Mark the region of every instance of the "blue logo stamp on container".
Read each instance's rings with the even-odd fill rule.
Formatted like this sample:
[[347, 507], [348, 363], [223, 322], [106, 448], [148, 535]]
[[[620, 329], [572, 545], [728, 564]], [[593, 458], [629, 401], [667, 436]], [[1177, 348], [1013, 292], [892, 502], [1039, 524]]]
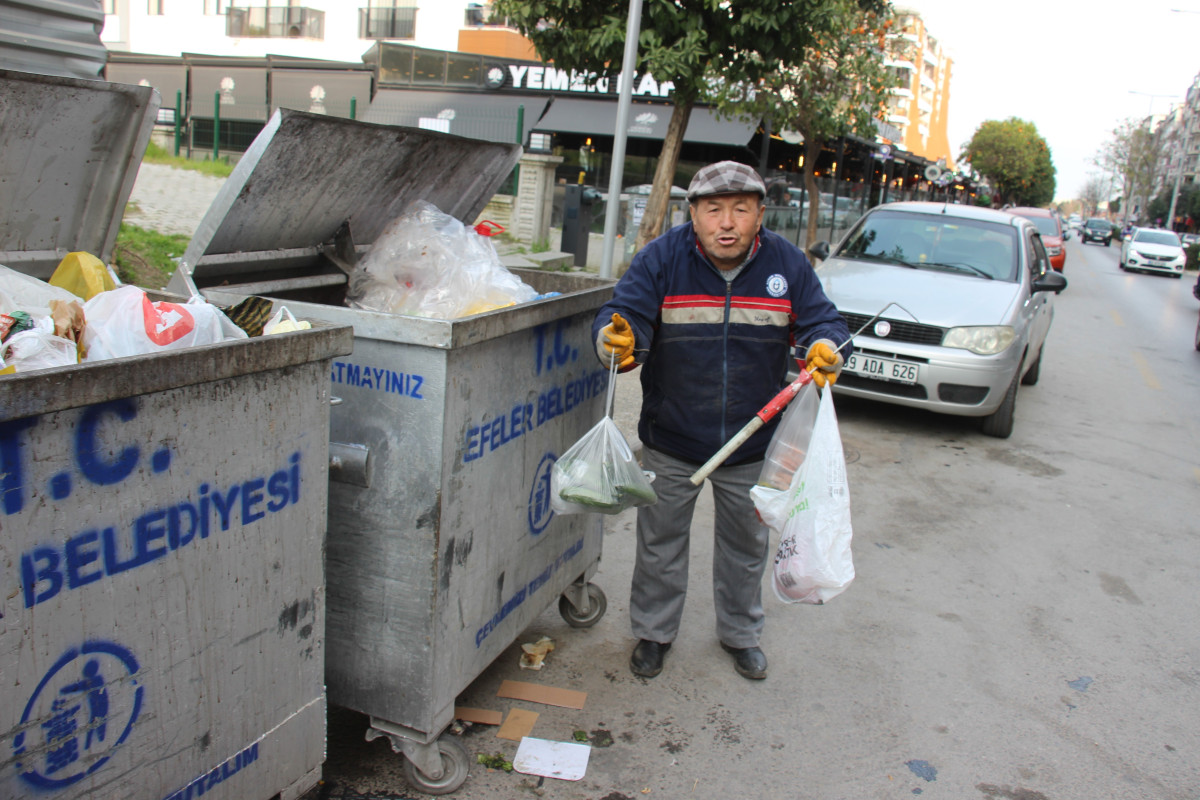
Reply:
[[48, 670], [36, 686], [26, 705], [12, 743], [14, 765], [21, 779], [30, 786], [44, 790], [60, 789], [75, 783], [100, 769], [128, 736], [141, 711], [145, 689], [138, 680], [139, 665], [133, 654], [123, 646], [108, 641], [88, 641], [78, 647], [68, 649]]
[[558, 456], [548, 451], [542, 458], [534, 475], [530, 493], [528, 511], [528, 518], [531, 535], [536, 536], [543, 532], [555, 514], [550, 506], [551, 492], [551, 473]]

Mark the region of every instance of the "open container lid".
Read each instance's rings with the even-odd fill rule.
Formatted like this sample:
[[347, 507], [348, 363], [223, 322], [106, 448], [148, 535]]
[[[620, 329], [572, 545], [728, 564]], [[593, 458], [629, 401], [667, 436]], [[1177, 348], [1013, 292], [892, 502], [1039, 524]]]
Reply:
[[86, 251], [110, 264], [125, 207], [132, 190], [161, 102], [159, 92], [149, 87], [0, 70], [0, 264], [47, 281], [64, 256], [73, 251]]
[[470, 226], [521, 157], [522, 146], [466, 138], [423, 129], [374, 124], [281, 108], [276, 111], [226, 180], [195, 233], [167, 289], [187, 296], [228, 283], [248, 293], [273, 295], [285, 291], [335, 286], [346, 283], [345, 265], [366, 252], [387, 225], [416, 200], [424, 200]]

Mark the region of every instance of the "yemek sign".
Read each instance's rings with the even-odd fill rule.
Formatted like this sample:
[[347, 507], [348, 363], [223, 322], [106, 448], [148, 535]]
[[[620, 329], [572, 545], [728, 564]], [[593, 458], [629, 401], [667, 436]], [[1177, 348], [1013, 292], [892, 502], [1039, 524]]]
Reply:
[[[620, 83], [620, 74], [612, 79], [605, 77], [596, 77], [595, 73], [563, 70], [548, 66], [538, 66], [511, 64], [507, 65], [493, 64], [488, 67], [484, 81], [488, 89], [499, 89], [511, 83], [511, 88], [522, 90], [604, 94], [617, 93]], [[633, 91], [634, 96], [670, 97], [674, 87], [671, 81], [659, 82], [650, 74], [634, 74]]]

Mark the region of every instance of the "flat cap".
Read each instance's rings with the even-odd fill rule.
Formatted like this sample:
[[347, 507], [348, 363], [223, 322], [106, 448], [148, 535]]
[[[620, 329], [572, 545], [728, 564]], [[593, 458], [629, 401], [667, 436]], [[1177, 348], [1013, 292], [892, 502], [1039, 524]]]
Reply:
[[763, 180], [753, 168], [742, 163], [731, 161], [722, 161], [705, 166], [696, 173], [691, 182], [687, 194], [688, 202], [693, 202], [699, 198], [707, 196], [747, 193], [757, 194], [761, 198], [765, 198], [766, 190]]

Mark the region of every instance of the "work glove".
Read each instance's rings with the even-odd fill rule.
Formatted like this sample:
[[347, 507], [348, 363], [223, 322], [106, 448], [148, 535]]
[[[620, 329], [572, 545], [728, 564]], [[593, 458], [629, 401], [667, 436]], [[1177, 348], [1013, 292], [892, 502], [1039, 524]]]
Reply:
[[597, 352], [602, 362], [611, 365], [614, 358], [617, 360], [619, 368], [624, 369], [634, 364], [634, 346], [635, 338], [633, 330], [627, 321], [618, 313], [613, 312], [612, 317], [612, 322], [601, 329], [597, 339]]
[[844, 360], [831, 341], [822, 338], [810, 346], [807, 352], [805, 360], [805, 367], [812, 375], [818, 386], [824, 388], [827, 384], [831, 385], [836, 382], [842, 368]]

